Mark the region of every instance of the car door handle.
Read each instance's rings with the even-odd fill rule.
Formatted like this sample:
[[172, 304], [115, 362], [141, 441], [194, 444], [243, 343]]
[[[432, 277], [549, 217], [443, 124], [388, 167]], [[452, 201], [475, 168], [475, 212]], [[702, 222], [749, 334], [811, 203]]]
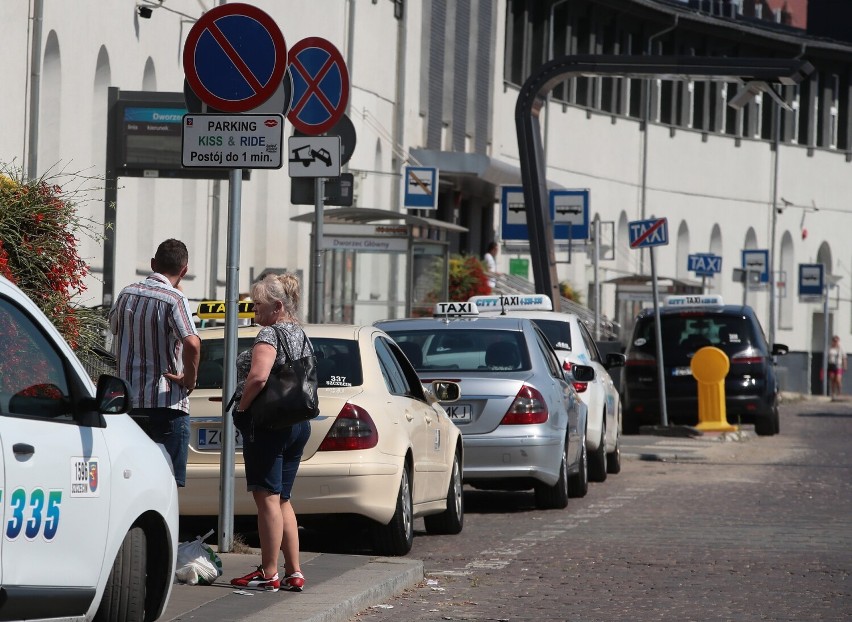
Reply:
[[413, 419], [414, 418], [410, 411], [406, 411], [405, 414], [407, 421], [411, 422]]
[[34, 454], [35, 449], [32, 445], [24, 443], [17, 443], [13, 445], [13, 453], [16, 455], [30, 455]]

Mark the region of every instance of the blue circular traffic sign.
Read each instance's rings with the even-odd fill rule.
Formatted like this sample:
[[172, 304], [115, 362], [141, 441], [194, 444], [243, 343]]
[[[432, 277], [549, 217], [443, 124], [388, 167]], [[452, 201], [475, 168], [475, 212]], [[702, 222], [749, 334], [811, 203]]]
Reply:
[[237, 113], [255, 109], [271, 97], [281, 85], [287, 68], [287, 50], [285, 40], [278, 26], [270, 16], [256, 7], [239, 2], [215, 7], [203, 15], [190, 30], [184, 47], [183, 62], [186, 81], [199, 99], [212, 108], [230, 113]]
[[321, 37], [308, 37], [296, 43], [291, 50], [289, 68], [293, 82], [293, 94], [291, 108], [287, 118], [296, 129], [307, 135], [316, 135], [324, 133], [334, 126], [344, 114], [348, 102], [349, 92], [349, 76], [343, 57], [334, 45]]

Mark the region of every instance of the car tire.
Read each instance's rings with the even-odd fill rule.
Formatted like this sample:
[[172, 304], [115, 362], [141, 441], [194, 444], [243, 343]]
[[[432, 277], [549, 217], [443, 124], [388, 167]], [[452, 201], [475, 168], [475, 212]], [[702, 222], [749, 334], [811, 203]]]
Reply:
[[615, 451], [607, 453], [606, 459], [607, 467], [607, 473], [612, 474], [618, 474], [621, 470], [621, 456], [619, 443], [617, 440]]
[[427, 533], [453, 535], [462, 532], [464, 521], [464, 508], [461, 459], [458, 450], [455, 455], [446, 499], [447, 507], [445, 511], [438, 514], [424, 516], [424, 522]]
[[595, 482], [604, 482], [607, 477], [606, 437], [606, 414], [603, 413], [602, 425], [600, 441], [597, 449], [593, 451], [589, 457], [589, 480]]
[[754, 423], [755, 431], [758, 436], [770, 436], [776, 434], [780, 427], [778, 420], [779, 418], [777, 409], [767, 415], [756, 417]]
[[102, 599], [95, 617], [95, 622], [142, 622], [145, 618], [147, 548], [146, 535], [142, 527], [133, 527], [125, 536], [112, 567], [104, 591]]
[[552, 486], [540, 483], [535, 485], [535, 495], [536, 507], [539, 509], [562, 509], [566, 507], [568, 503], [569, 494], [568, 489], [568, 444], [566, 439], [563, 448], [559, 470], [559, 477], [557, 482]]
[[380, 555], [393, 556], [406, 555], [411, 549], [413, 542], [413, 511], [411, 485], [407, 466], [403, 466], [401, 480], [394, 514], [387, 526], [377, 524], [373, 526], [373, 542], [375, 552]]
[[570, 477], [568, 481], [568, 496], [572, 498], [580, 498], [585, 497], [588, 491], [588, 455], [585, 440], [585, 434], [580, 442], [581, 452], [578, 472]]

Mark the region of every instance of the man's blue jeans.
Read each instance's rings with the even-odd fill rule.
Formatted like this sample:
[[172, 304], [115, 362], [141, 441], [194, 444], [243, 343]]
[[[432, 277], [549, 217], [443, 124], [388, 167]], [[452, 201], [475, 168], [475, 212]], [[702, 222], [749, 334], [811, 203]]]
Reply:
[[132, 410], [130, 414], [135, 420], [155, 442], [163, 444], [171, 460], [177, 487], [184, 487], [185, 485], [190, 427], [189, 415], [180, 410], [165, 408], [138, 408]]

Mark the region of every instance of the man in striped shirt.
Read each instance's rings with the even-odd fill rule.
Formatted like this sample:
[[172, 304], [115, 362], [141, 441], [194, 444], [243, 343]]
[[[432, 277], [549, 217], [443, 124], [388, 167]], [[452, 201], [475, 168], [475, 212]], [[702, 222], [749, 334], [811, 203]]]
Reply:
[[177, 485], [182, 488], [185, 484], [189, 437], [189, 394], [195, 387], [200, 354], [200, 341], [186, 297], [178, 287], [188, 268], [188, 252], [185, 244], [173, 238], [160, 244], [151, 262], [153, 273], [142, 282], [127, 286], [120, 293], [109, 315], [111, 331], [116, 335], [115, 346], [119, 375], [130, 384], [134, 402], [131, 414], [146, 430], [155, 442], [162, 443], [171, 459]]

